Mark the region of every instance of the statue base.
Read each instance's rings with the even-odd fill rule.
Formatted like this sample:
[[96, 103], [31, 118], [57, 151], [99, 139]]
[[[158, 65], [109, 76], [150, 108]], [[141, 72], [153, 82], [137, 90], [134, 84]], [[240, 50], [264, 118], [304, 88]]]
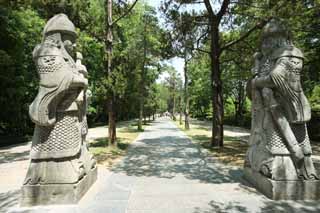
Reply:
[[256, 189], [269, 198], [273, 200], [320, 200], [320, 180], [312, 180], [304, 181], [300, 180], [294, 181], [277, 181], [270, 179], [255, 171], [248, 167], [244, 167], [244, 178], [252, 184]]
[[97, 167], [94, 168], [78, 182], [73, 184], [63, 184], [31, 185], [26, 185], [22, 186], [21, 191], [21, 197], [20, 206], [23, 207], [42, 205], [47, 205], [70, 204], [76, 204], [95, 182], [97, 179]]

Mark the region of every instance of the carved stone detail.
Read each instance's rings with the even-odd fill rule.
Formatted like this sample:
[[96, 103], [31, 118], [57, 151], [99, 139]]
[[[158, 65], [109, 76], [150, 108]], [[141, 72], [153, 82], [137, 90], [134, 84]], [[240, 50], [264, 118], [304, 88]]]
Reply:
[[44, 30], [42, 43], [36, 46], [33, 53], [33, 59], [36, 65], [40, 80], [38, 93], [35, 99], [30, 106], [29, 113], [32, 120], [35, 124], [35, 128], [30, 155], [31, 159], [30, 164], [22, 189], [22, 197], [21, 206], [43, 205], [76, 203], [95, 181], [97, 177], [97, 172], [96, 163], [92, 156], [88, 151], [85, 140], [88, 129], [86, 117], [87, 99], [86, 95], [88, 82], [87, 77], [87, 71], [84, 65], [81, 64], [82, 55], [78, 52], [77, 56], [81, 55], [81, 59], [75, 61], [72, 56], [74, 55], [73, 45], [76, 41], [77, 35], [73, 24], [65, 14], [58, 14], [51, 18], [47, 23]]
[[[262, 37], [261, 52], [254, 54], [255, 62], [255, 66], [252, 70], [254, 77], [248, 82], [249, 94], [252, 100], [252, 122], [251, 135], [249, 141], [250, 146], [247, 153], [245, 165], [245, 176], [250, 181], [258, 188], [264, 192], [268, 191], [262, 182], [267, 183], [274, 188], [272, 192], [279, 192], [287, 190], [286, 188], [280, 189], [276, 187], [291, 187], [295, 184], [278, 183], [277, 181], [297, 181], [297, 188], [293, 189], [296, 191], [302, 191], [299, 187], [306, 186], [299, 182], [311, 181], [314, 187], [319, 188], [319, 179], [314, 166], [311, 156], [312, 152], [309, 138], [306, 126], [306, 122], [310, 121], [311, 111], [310, 106], [303, 92], [301, 84], [301, 72], [303, 72], [303, 63], [304, 57], [301, 51], [293, 45], [289, 32], [283, 22], [278, 19], [272, 19], [264, 28], [262, 32]], [[291, 199], [295, 196], [289, 195], [286, 198], [285, 193], [277, 194], [269, 193], [271, 198], [278, 199]], [[296, 198], [302, 199], [319, 197], [318, 195], [310, 195], [306, 196], [296, 196]], [[265, 180], [256, 180], [257, 177], [267, 179]]]

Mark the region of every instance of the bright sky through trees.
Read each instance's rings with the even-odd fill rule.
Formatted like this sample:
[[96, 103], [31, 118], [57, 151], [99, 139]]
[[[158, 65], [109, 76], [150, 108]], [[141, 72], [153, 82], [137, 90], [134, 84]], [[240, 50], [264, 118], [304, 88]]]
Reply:
[[[182, 77], [183, 75], [184, 63], [182, 58], [176, 57], [175, 57], [170, 60], [167, 60], [163, 62], [173, 66], [178, 72]], [[161, 4], [161, 1], [159, 0], [145, 0], [148, 4], [156, 8], [159, 8]], [[160, 20], [160, 23], [163, 23], [164, 20], [163, 19], [161, 16], [161, 14], [160, 9], [157, 9], [158, 16]], [[168, 77], [168, 75], [167, 73], [163, 73], [158, 80], [159, 81], [163, 80], [166, 77]]]

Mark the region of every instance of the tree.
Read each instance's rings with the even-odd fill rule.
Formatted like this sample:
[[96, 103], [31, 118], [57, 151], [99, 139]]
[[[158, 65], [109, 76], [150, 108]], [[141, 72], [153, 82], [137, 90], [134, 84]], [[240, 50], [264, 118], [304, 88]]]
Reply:
[[162, 69], [168, 74], [168, 77], [166, 77], [166, 84], [168, 88], [169, 92], [168, 108], [172, 115], [172, 119], [175, 121], [176, 119], [176, 115], [175, 117], [176, 111], [176, 105], [178, 94], [179, 85], [182, 85], [182, 81], [179, 74], [175, 68], [171, 66], [166, 66]]
[[149, 93], [155, 90], [151, 90], [151, 86], [159, 75], [161, 70], [159, 63], [162, 57], [163, 59], [161, 41], [163, 37], [163, 33], [161, 29], [158, 24], [158, 20], [154, 9], [147, 5], [143, 5], [144, 9], [144, 13], [141, 17], [141, 21], [143, 30], [142, 37], [141, 41], [142, 41], [141, 45], [137, 46], [141, 46], [142, 52], [142, 58], [138, 61], [142, 61], [141, 65], [140, 78], [140, 82], [139, 89], [140, 87], [139, 103], [139, 113], [138, 130], [142, 130], [142, 119], [144, 116], [144, 106], [146, 97], [148, 97]]
[[196, 37], [198, 32], [194, 24], [193, 19], [194, 13], [190, 15], [189, 13], [183, 12], [179, 13], [179, 11], [172, 10], [168, 13], [167, 18], [167, 27], [170, 29], [171, 39], [173, 49], [173, 53], [177, 56], [184, 58], [184, 107], [185, 125], [185, 129], [190, 129], [189, 122], [189, 99], [188, 86], [189, 82], [188, 77], [188, 61], [190, 61], [192, 57], [193, 46], [196, 41]]
[[24, 8], [23, 10], [17, 9], [8, 3], [8, 6], [0, 8], [0, 42], [0, 68], [2, 71], [0, 75], [1, 84], [0, 89], [0, 102], [1, 106], [0, 119], [0, 135], [8, 135], [23, 136], [28, 133], [32, 133], [32, 125], [28, 116], [28, 105], [37, 93], [37, 75], [35, 66], [32, 59], [32, 53], [33, 49], [41, 40], [41, 34], [44, 24], [44, 20], [39, 16], [37, 12], [31, 9]]
[[114, 78], [112, 72], [112, 66], [113, 44], [113, 28], [115, 24], [123, 18], [130, 13], [130, 12], [134, 7], [138, 0], [135, 0], [133, 4], [129, 8], [126, 12], [119, 16], [117, 19], [113, 20], [112, 11], [112, 6], [113, 0], [106, 0], [104, 5], [106, 17], [105, 24], [105, 39], [104, 37], [105, 45], [105, 58], [104, 60], [106, 77], [108, 80], [109, 87], [108, 94], [108, 99], [107, 103], [108, 115], [109, 122], [108, 123], [109, 143], [116, 146], [116, 121], [115, 104], [116, 92], [114, 89]]
[[[223, 123], [224, 111], [223, 88], [223, 84], [221, 78], [221, 74], [222, 74], [220, 58], [223, 52], [224, 51], [229, 49], [234, 45], [246, 39], [251, 33], [265, 25], [270, 18], [265, 16], [258, 17], [258, 20], [252, 27], [248, 28], [235, 40], [228, 41], [223, 39], [222, 35], [221, 25], [225, 25], [226, 29], [229, 25], [233, 25], [233, 19], [236, 15], [231, 14], [230, 10], [237, 5], [241, 4], [248, 8], [256, 2], [246, 3], [242, 1], [236, 2], [231, 2], [230, 0], [214, 1], [214, 7], [210, 0], [205, 0], [201, 1], [195, 0], [173, 0], [164, 2], [164, 11], [169, 11], [170, 14], [182, 8], [181, 5], [202, 4], [206, 7], [205, 11], [201, 11], [194, 17], [194, 21], [197, 22], [199, 27], [207, 26], [208, 31], [206, 31], [203, 35], [199, 36], [197, 44], [198, 44], [205, 38], [210, 38], [209, 43], [210, 51], [199, 48], [194, 48], [200, 51], [209, 54], [211, 65], [211, 82], [212, 96], [211, 96], [213, 116], [212, 121], [212, 131], [211, 146], [223, 146]], [[274, 8], [278, 4], [274, 4], [270, 9]], [[216, 12], [214, 8], [219, 8]]]

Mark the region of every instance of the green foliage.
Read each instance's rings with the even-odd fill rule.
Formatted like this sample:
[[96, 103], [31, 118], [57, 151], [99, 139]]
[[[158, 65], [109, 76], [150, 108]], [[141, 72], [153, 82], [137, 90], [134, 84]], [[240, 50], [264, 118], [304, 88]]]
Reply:
[[[232, 41], [236, 41], [258, 23], [272, 16], [276, 16], [285, 20], [292, 32], [294, 40], [296, 46], [302, 49], [305, 55], [305, 63], [304, 72], [302, 76], [303, 87], [310, 100], [313, 112], [319, 109], [319, 99], [317, 86], [320, 82], [320, 53], [319, 46], [320, 38], [319, 31], [320, 21], [318, 17], [320, 13], [320, 1], [286, 1], [249, 1], [241, 0], [229, 5], [230, 12], [223, 19], [221, 24], [220, 41], [221, 47]], [[232, 124], [247, 125], [250, 114], [250, 102], [246, 97], [246, 83], [251, 75], [250, 71], [253, 64], [252, 55], [259, 50], [260, 40], [259, 42], [260, 30], [252, 32], [248, 38], [242, 40], [229, 48], [224, 50], [220, 57], [220, 67], [222, 70], [221, 79], [223, 83], [223, 87], [225, 114], [226, 120], [232, 121]], [[189, 65], [190, 79], [190, 108], [192, 116], [200, 118], [212, 117], [210, 98], [212, 94], [210, 87], [211, 78], [210, 73], [210, 59], [206, 53], [199, 51], [193, 55], [194, 59], [191, 60]], [[182, 6], [178, 5], [186, 5], [195, 1], [166, 1], [164, 7], [167, 12], [167, 17], [171, 20], [178, 20]], [[196, 15], [194, 10], [187, 10], [188, 14], [193, 17], [189, 21], [196, 24], [197, 30], [205, 32], [206, 28], [206, 19], [202, 19], [203, 15], [207, 15], [205, 11], [198, 10]], [[208, 50], [210, 36], [203, 35], [202, 39], [197, 35], [201, 50]], [[196, 44], [193, 41], [193, 48]]]
[[312, 92], [312, 94], [309, 100], [310, 100], [310, 101], [313, 111], [318, 112], [320, 115], [320, 86], [318, 85], [316, 86], [315, 86]]
[[[106, 102], [108, 92], [113, 91], [116, 96], [117, 120], [126, 120], [138, 117], [141, 98], [143, 97], [144, 115], [149, 116], [157, 112], [172, 111], [175, 102], [177, 112], [182, 91], [182, 82], [175, 69], [163, 65], [162, 60], [175, 56], [185, 57], [188, 61], [190, 110], [191, 116], [204, 119], [212, 117], [211, 86], [210, 58], [208, 54], [195, 50], [198, 46], [203, 50], [208, 50], [210, 36], [204, 33], [208, 30], [206, 11], [188, 10], [178, 12], [178, 7], [173, 7], [167, 13], [167, 31], [160, 26], [155, 9], [139, 1], [130, 14], [114, 25], [113, 70], [111, 78], [106, 77], [104, 61], [105, 57], [105, 19], [104, 0], [46, 0], [32, 0], [22, 1], [4, 1], [0, 9], [0, 106], [0, 135], [22, 135], [32, 132], [33, 126], [28, 116], [28, 106], [33, 100], [37, 92], [38, 78], [32, 58], [32, 50], [41, 40], [42, 32], [45, 22], [56, 13], [66, 13], [78, 28], [79, 35], [77, 48], [84, 56], [83, 64], [87, 66], [89, 74], [89, 87], [93, 95], [89, 111], [89, 124], [107, 121]], [[290, 1], [290, 4], [285, 1], [247, 1], [241, 0], [232, 3], [229, 9], [230, 13], [223, 17], [220, 34], [221, 46], [238, 39], [258, 22], [273, 15], [283, 18], [291, 28], [296, 46], [303, 50], [305, 57], [305, 67], [302, 76], [304, 89], [310, 101], [313, 112], [320, 112], [320, 33], [319, 28], [320, 1]], [[260, 32], [256, 30], [250, 36], [228, 49], [224, 50], [220, 56], [226, 119], [234, 124], [245, 125], [250, 115], [250, 102], [246, 97], [245, 85], [251, 75], [250, 70], [253, 65], [252, 56], [258, 49]], [[114, 1], [114, 18], [119, 17], [125, 9], [121, 1]], [[165, 83], [157, 83], [156, 80], [162, 72], [168, 72], [170, 76]], [[177, 6], [181, 3], [190, 3], [195, 1], [173, 1]]]
[[166, 87], [163, 83], [160, 83], [156, 84], [156, 91], [157, 89], [156, 97], [158, 109], [158, 112], [163, 113], [167, 111], [168, 111], [168, 104], [170, 96], [169, 90], [167, 86]]
[[37, 87], [37, 73], [36, 73], [32, 58], [32, 53], [33, 49], [41, 40], [41, 34], [44, 24], [44, 20], [40, 18], [36, 12], [30, 9], [18, 10], [12, 10], [9, 8], [0, 8], [0, 32], [1, 30], [0, 38], [1, 42], [0, 51], [0, 78], [1, 82], [0, 97], [1, 112], [0, 113], [0, 134], [22, 135], [32, 130], [28, 117], [28, 106], [36, 93]]
[[188, 68], [190, 80], [189, 86], [190, 94], [190, 108], [191, 116], [204, 119], [205, 118], [212, 117], [211, 96], [210, 78], [207, 76], [210, 76], [210, 63], [208, 55], [197, 54], [190, 62]]

